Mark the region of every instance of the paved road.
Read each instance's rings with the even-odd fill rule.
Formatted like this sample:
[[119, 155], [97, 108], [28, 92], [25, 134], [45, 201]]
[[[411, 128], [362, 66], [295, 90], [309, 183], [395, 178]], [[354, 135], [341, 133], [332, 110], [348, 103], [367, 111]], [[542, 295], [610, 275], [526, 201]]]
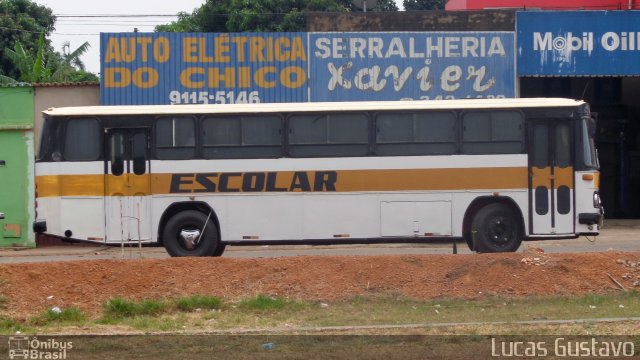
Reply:
[[[397, 254], [443, 254], [452, 253], [452, 244], [438, 243], [428, 244], [341, 245], [326, 246], [228, 246], [223, 256], [239, 258], [272, 257], [307, 255], [374, 255]], [[0, 250], [0, 263], [63, 261], [98, 259], [167, 258], [168, 256], [162, 247], [127, 248], [98, 246], [93, 247], [65, 246], [50, 246], [35, 249], [17, 250], [4, 249]], [[525, 242], [518, 251], [524, 251], [525, 247], [532, 246], [543, 248], [547, 253], [572, 252], [635, 251], [640, 251], [640, 220], [613, 220], [607, 222], [600, 236], [593, 238], [582, 237], [571, 240], [561, 240]], [[458, 253], [471, 253], [464, 243], [458, 243]]]

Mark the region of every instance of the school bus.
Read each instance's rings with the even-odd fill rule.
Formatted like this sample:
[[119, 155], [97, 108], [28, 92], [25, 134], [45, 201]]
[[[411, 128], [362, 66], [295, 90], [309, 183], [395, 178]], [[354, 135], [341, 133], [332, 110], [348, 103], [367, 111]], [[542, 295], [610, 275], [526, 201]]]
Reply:
[[220, 256], [227, 245], [422, 242], [447, 239], [452, 241], [465, 240], [472, 250], [483, 252], [508, 252], [517, 250], [523, 240], [576, 238], [581, 235], [598, 235], [604, 214], [598, 193], [599, 177], [597, 154], [594, 144], [595, 120], [587, 103], [571, 99], [535, 98], [422, 101], [204, 105], [110, 106], [55, 108], [45, 111], [39, 158], [36, 163], [37, 211], [36, 231], [63, 238], [109, 244], [152, 243], [164, 246], [171, 256]]

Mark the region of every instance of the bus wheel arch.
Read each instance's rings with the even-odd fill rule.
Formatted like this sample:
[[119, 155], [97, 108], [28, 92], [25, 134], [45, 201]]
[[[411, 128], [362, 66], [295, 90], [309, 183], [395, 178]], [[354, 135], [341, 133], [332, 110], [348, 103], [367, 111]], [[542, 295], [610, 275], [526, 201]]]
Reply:
[[[523, 215], [521, 209], [512, 198], [501, 196], [483, 196], [475, 199], [468, 207], [464, 215], [462, 233], [467, 244], [472, 251], [485, 252], [509, 252], [516, 251], [524, 237], [525, 228]], [[508, 213], [503, 215], [511, 219], [517, 233], [517, 238], [512, 244], [508, 244], [503, 248], [497, 249], [489, 246], [476, 239], [475, 249], [473, 241], [474, 219], [477, 227], [478, 217], [482, 217], [491, 216], [488, 213], [494, 214], [501, 211]]]
[[[201, 255], [216, 256], [222, 255], [225, 245], [221, 240], [220, 224], [216, 213], [207, 203], [203, 202], [187, 201], [189, 202], [177, 202], [172, 204], [165, 210], [160, 219], [158, 227], [158, 243], [164, 246], [172, 256], [180, 256], [168, 250], [176, 244], [168, 244], [166, 239], [167, 225], [174, 226], [177, 220], [181, 220], [185, 221], [182, 214], [191, 215], [186, 217], [194, 218], [195, 217], [202, 218], [202, 223], [207, 222], [207, 226], [214, 225], [209, 231], [213, 230], [214, 238], [210, 241], [215, 241], [216, 245], [213, 250]], [[206, 219], [209, 217], [208, 222]]]

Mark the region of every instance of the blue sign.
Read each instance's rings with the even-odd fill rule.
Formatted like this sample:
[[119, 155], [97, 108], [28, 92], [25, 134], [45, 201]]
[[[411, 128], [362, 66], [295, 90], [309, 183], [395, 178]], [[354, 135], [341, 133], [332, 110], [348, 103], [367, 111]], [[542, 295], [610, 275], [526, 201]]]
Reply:
[[518, 76], [613, 76], [640, 75], [640, 11], [528, 11], [517, 13], [516, 24], [518, 39]]
[[355, 32], [351, 33], [311, 33], [309, 41], [310, 83], [310, 101], [335, 101], [425, 99], [515, 97], [515, 55], [514, 34], [506, 32], [406, 32], [397, 33]]
[[307, 33], [101, 33], [101, 103], [106, 105], [123, 104], [247, 103], [266, 102], [291, 102], [308, 101]]
[[107, 105], [286, 102], [477, 98], [515, 97], [516, 91], [514, 32], [468, 32], [356, 33], [101, 33], [101, 103]]

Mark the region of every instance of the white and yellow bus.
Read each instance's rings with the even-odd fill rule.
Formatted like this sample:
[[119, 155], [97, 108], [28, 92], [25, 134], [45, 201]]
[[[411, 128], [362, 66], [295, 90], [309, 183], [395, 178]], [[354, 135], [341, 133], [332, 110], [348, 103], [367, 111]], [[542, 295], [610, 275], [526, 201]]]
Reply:
[[587, 103], [566, 99], [486, 99], [478, 100], [208, 105], [118, 106], [55, 108], [45, 111], [41, 146], [36, 167], [37, 217], [34, 229], [57, 237], [110, 244], [137, 243], [161, 244], [173, 256], [219, 256], [228, 245], [285, 244], [332, 244], [388, 242], [423, 242], [435, 239], [465, 240], [473, 250], [484, 252], [516, 251], [522, 240], [575, 238], [599, 233], [603, 214], [598, 193], [599, 175], [594, 139], [595, 125]]

